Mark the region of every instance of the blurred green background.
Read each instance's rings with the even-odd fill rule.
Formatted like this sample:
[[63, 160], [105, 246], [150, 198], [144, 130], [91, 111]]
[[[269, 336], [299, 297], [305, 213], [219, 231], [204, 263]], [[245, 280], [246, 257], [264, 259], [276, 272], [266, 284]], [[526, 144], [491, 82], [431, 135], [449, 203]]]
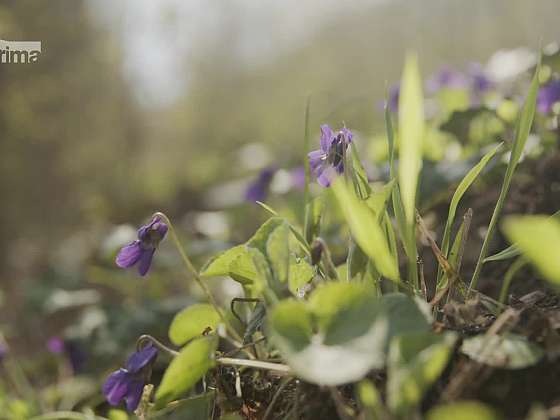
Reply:
[[[525, 46], [534, 49], [560, 38], [558, 0], [455, 0], [259, 1], [239, 0], [224, 2], [166, 0], [90, 1], [58, 0], [46, 2], [14, 0], [0, 2], [0, 39], [42, 41], [42, 53], [37, 64], [0, 64], [0, 192], [3, 213], [0, 228], [0, 329], [13, 350], [32, 357], [44, 352], [46, 339], [54, 335], [72, 335], [83, 339], [95, 332], [101, 358], [125, 353], [119, 346], [133, 346], [134, 336], [150, 328], [165, 334], [166, 323], [153, 314], [170, 314], [185, 302], [171, 299], [175, 291], [185, 291], [180, 279], [164, 269], [173, 266], [174, 252], [162, 255], [163, 274], [144, 280], [128, 274], [115, 274], [112, 264], [115, 246], [107, 243], [120, 225], [122, 237], [130, 237], [132, 226], [137, 227], [155, 210], [163, 210], [175, 219], [188, 237], [202, 239], [200, 249], [189, 246], [194, 254], [221, 245], [215, 241], [242, 241], [257, 224], [262, 212], [242, 200], [243, 187], [261, 168], [272, 163], [289, 169], [301, 165], [305, 99], [311, 94], [311, 131], [316, 139], [320, 123], [345, 124], [364, 142], [383, 127], [379, 106], [388, 87], [399, 80], [405, 51], [416, 50], [425, 77], [445, 65], [460, 69], [472, 62], [485, 63], [496, 50]], [[233, 232], [230, 217], [244, 220]], [[50, 383], [52, 378], [40, 375], [32, 381]], [[91, 295], [63, 294], [84, 289]], [[78, 320], [82, 330], [71, 330]], [[235, 216], [223, 216], [225, 207]], [[98, 373], [98, 364], [89, 369]]]

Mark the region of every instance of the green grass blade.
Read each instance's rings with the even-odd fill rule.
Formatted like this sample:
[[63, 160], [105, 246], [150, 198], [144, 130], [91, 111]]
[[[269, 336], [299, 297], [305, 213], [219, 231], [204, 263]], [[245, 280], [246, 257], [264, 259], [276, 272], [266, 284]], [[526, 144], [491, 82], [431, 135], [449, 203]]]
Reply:
[[407, 248], [409, 280], [415, 288], [419, 291], [417, 268], [417, 256], [415, 232], [416, 195], [422, 159], [424, 128], [424, 119], [422, 83], [416, 57], [415, 55], [409, 55], [406, 60], [401, 83], [401, 92], [399, 102], [399, 163], [398, 174], [399, 186], [406, 227], [403, 233]]
[[[441, 249], [444, 256], [448, 256], [451, 229], [454, 223], [457, 207], [462, 197], [491, 159], [501, 147], [503, 143], [500, 143], [486, 154], [482, 158], [466, 175], [459, 184], [452, 198], [448, 213], [448, 216], [443, 236]], [[438, 279], [440, 279], [443, 274], [441, 267], [438, 270]]]
[[517, 122], [514, 141], [510, 158], [498, 200], [493, 212], [481, 250], [469, 288], [469, 290], [476, 289], [481, 270], [488, 251], [489, 244], [493, 237], [496, 229], [497, 223], [507, 195], [512, 178], [527, 140], [534, 117], [535, 112], [537, 95], [539, 86], [540, 58], [539, 63], [536, 68], [524, 106]]
[[399, 163], [398, 178], [406, 220], [409, 228], [414, 225], [415, 215], [416, 195], [422, 155], [422, 142], [424, 134], [424, 119], [422, 85], [419, 69], [415, 55], [409, 55], [406, 60], [401, 85], [401, 92], [399, 104]]

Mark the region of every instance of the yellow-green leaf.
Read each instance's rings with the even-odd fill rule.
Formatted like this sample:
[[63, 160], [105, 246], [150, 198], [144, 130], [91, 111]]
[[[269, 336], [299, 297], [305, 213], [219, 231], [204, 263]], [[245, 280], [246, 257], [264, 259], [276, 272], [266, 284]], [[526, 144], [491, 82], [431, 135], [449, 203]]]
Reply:
[[503, 225], [503, 230], [512, 243], [515, 243], [524, 255], [535, 265], [545, 278], [554, 283], [560, 285], [560, 222], [547, 216], [511, 216], [506, 219]]
[[178, 356], [176, 356], [166, 370], [161, 383], [156, 393], [157, 407], [161, 407], [172, 400], [178, 397], [193, 387], [206, 373], [210, 369], [215, 365], [214, 354], [217, 344], [217, 339], [214, 335], [209, 337], [202, 337], [192, 341], [182, 349]]
[[370, 257], [375, 264], [376, 269], [383, 275], [391, 280], [398, 281], [399, 274], [394, 262], [394, 258], [391, 254], [386, 238], [380, 225], [376, 217], [366, 203], [358, 199], [354, 193], [350, 191], [342, 178], [337, 178], [332, 186], [333, 191], [351, 231], [354, 238], [363, 251]]
[[182, 345], [194, 337], [201, 336], [206, 329], [210, 327], [212, 331], [215, 331], [217, 326], [220, 321], [220, 317], [216, 310], [209, 304], [195, 304], [188, 307], [176, 314], [170, 326], [169, 333], [169, 337], [172, 343], [179, 346]]
[[410, 54], [406, 60], [402, 78], [399, 105], [399, 161], [398, 172], [400, 189], [402, 196], [402, 201], [408, 226], [413, 226], [415, 216], [416, 192], [421, 165], [422, 147], [424, 132], [424, 118], [422, 84], [416, 56]]

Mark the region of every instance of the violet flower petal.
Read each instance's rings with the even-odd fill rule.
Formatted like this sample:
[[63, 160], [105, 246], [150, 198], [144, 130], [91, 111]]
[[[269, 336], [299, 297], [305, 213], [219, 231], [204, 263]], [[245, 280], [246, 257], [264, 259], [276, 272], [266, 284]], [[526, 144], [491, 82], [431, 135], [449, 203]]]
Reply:
[[146, 249], [142, 250], [141, 256], [139, 260], [138, 271], [138, 272], [141, 276], [145, 276], [149, 270], [150, 269], [154, 253], [155, 253], [155, 248], [150, 248], [152, 249]]
[[143, 389], [145, 384], [140, 380], [135, 380], [129, 384], [128, 392], [125, 397], [126, 407], [129, 412], [134, 412], [138, 406], [143, 393]]
[[157, 348], [151, 344], [147, 344], [146, 346], [139, 351], [135, 352], [129, 357], [127, 361], [126, 366], [127, 371], [132, 373], [136, 373], [149, 364], [155, 361], [158, 354]]
[[129, 372], [123, 369], [119, 369], [110, 375], [102, 387], [102, 391], [105, 396], [107, 401], [110, 405], [114, 406], [118, 405], [128, 392], [130, 380], [131, 380]]
[[116, 258], [116, 263], [118, 267], [124, 268], [128, 268], [136, 264], [141, 257], [143, 253], [140, 241], [137, 240], [123, 247], [119, 252]]
[[321, 150], [326, 153], [328, 152], [334, 137], [332, 130], [329, 125], [325, 124], [324, 124], [320, 126], [321, 132], [321, 136], [320, 140]]

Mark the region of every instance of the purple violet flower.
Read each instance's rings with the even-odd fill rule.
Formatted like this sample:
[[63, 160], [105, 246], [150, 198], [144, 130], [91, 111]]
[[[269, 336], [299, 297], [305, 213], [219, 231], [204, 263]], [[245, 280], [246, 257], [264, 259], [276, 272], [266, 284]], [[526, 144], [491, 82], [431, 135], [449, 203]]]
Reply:
[[74, 373], [79, 373], [82, 369], [86, 360], [86, 355], [83, 349], [77, 342], [70, 340], [66, 340], [58, 336], [52, 336], [47, 342], [46, 346], [49, 351], [50, 352], [57, 355], [65, 355], [68, 357]]
[[538, 93], [537, 100], [537, 108], [540, 113], [544, 114], [548, 114], [552, 112], [555, 103], [560, 102], [560, 79], [556, 79], [550, 81], [545, 85], [541, 87]]
[[62, 338], [61, 338], [57, 336], [52, 336], [54, 337], [49, 338], [46, 345], [48, 350], [52, 353], [55, 354], [60, 354], [64, 352], [65, 350], [65, 344]]
[[269, 167], [262, 170], [254, 181], [249, 184], [245, 193], [245, 199], [250, 202], [261, 201], [261, 202], [265, 200], [268, 194], [270, 185], [274, 176], [276, 172], [276, 168], [272, 167]]
[[158, 245], [165, 237], [169, 227], [156, 216], [152, 220], [149, 224], [142, 226], [138, 231], [138, 239], [123, 247], [119, 252], [116, 258], [116, 264], [122, 268], [128, 268], [133, 266], [138, 263], [138, 271], [141, 276], [146, 275], [150, 268], [153, 256]]
[[126, 368], [121, 368], [110, 375], [104, 384], [102, 390], [108, 403], [113, 406], [117, 406], [124, 400], [128, 411], [133, 412], [137, 408], [143, 393], [143, 389], [149, 379], [151, 372], [151, 368], [156, 359], [159, 351], [150, 343], [140, 350], [133, 353], [128, 359], [126, 364]]
[[343, 128], [335, 134], [327, 124], [321, 126], [321, 130], [320, 149], [308, 153], [310, 168], [317, 178], [318, 183], [324, 187], [329, 187], [336, 174], [341, 175], [344, 171], [344, 158], [345, 152], [348, 146], [352, 141], [353, 134], [347, 128]]
[[426, 83], [426, 87], [428, 92], [434, 93], [444, 88], [453, 89], [460, 89], [468, 87], [468, 81], [466, 77], [461, 73], [455, 70], [448, 67], [443, 67], [443, 68], [429, 79], [428, 79]]
[[484, 70], [483, 66], [479, 63], [474, 62], [469, 65], [468, 70], [468, 75], [470, 79], [471, 89], [475, 95], [479, 96], [487, 92], [493, 88], [493, 83], [489, 78]]

